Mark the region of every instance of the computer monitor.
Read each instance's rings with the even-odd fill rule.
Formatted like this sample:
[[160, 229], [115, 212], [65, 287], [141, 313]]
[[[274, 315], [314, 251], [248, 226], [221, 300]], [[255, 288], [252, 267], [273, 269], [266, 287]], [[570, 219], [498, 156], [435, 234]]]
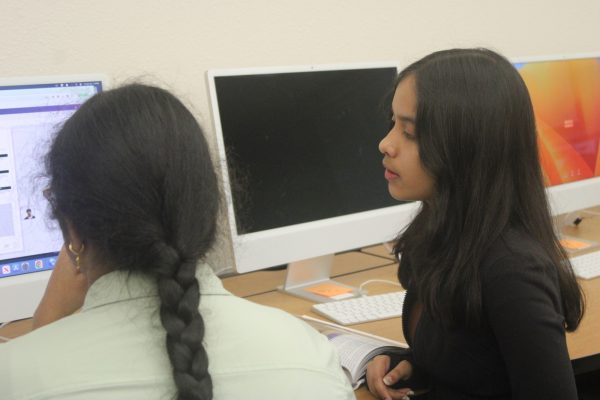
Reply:
[[50, 219], [48, 205], [42, 193], [47, 186], [47, 180], [44, 176], [44, 159], [54, 132], [84, 101], [102, 90], [107, 80], [101, 76], [77, 76], [0, 79], [0, 300], [0, 322], [31, 317], [42, 296], [58, 253], [63, 243], [61, 232], [56, 223]]
[[354, 295], [356, 291], [334, 285], [328, 280], [334, 253], [389, 241], [409, 222], [417, 207], [417, 203], [400, 204], [389, 196], [378, 144], [389, 129], [391, 101], [397, 70], [395, 63], [208, 71], [208, 83], [226, 198], [236, 268], [239, 273], [288, 264], [285, 289], [316, 301], [327, 301]]
[[515, 60], [514, 64], [523, 78], [529, 90], [535, 112], [541, 160], [548, 187], [548, 193], [553, 215], [567, 213], [600, 204], [600, 54], [563, 57], [544, 57]]

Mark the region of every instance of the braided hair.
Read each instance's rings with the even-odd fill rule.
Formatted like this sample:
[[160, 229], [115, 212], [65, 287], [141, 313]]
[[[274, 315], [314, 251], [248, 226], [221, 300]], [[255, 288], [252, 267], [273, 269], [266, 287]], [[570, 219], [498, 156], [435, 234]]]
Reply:
[[208, 251], [215, 240], [219, 195], [217, 180], [203, 131], [193, 116], [178, 99], [164, 89], [138, 84], [132, 84], [96, 95], [86, 102], [58, 131], [46, 159], [53, 215], [59, 222], [65, 234], [67, 221], [92, 251], [90, 263], [128, 271], [140, 270], [156, 279], [160, 301], [160, 318], [166, 333], [166, 346], [179, 399], [212, 399], [212, 382], [208, 370], [208, 357], [202, 343], [206, 327], [198, 310], [200, 298], [199, 284], [195, 276], [196, 264]]

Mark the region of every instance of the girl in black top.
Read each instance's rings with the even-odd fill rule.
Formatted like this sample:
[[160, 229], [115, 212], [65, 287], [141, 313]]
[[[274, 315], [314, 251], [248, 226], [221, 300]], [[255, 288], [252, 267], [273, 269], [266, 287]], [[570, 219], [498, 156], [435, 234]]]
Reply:
[[413, 352], [407, 357], [379, 356], [369, 364], [367, 379], [371, 392], [382, 399], [402, 399], [419, 392], [426, 399], [577, 399], [574, 377], [565, 341], [565, 330], [575, 331], [583, 315], [582, 293], [566, 256], [558, 242], [552, 226], [538, 154], [533, 108], [525, 84], [509, 61], [494, 52], [484, 49], [457, 49], [433, 53], [403, 70], [399, 75], [392, 105], [392, 128], [380, 144], [390, 195], [399, 200], [422, 200], [421, 210], [407, 229], [397, 237], [395, 252], [400, 261], [399, 280], [408, 291], [403, 314], [403, 331]]

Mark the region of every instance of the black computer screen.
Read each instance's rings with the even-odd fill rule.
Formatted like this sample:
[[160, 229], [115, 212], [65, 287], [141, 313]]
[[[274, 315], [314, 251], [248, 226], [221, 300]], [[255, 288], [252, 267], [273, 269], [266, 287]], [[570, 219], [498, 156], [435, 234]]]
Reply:
[[377, 68], [224, 76], [214, 77], [223, 138], [226, 151], [238, 234], [248, 233], [371, 210], [399, 204], [388, 193], [378, 145], [390, 126], [390, 108], [397, 68]]

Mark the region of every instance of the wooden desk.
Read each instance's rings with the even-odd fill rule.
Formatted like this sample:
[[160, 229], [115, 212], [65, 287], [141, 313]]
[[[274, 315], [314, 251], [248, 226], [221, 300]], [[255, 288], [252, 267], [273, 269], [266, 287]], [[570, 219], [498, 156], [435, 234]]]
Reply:
[[392, 260], [395, 260], [395, 257], [391, 248], [386, 247], [388, 246], [380, 245], [375, 245], [377, 246], [372, 246], [364, 248], [363, 247], [360, 251], [366, 254], [369, 254], [385, 258]]
[[[221, 278], [226, 289], [240, 297], [246, 297], [275, 290], [284, 282], [286, 274], [286, 269], [274, 271], [260, 271]], [[334, 278], [352, 273], [385, 265], [390, 263], [390, 259], [377, 257], [364, 253], [354, 251], [338, 254], [334, 258], [331, 275]]]
[[[590, 280], [579, 280], [586, 298], [586, 307], [584, 317], [576, 332], [567, 334], [567, 342], [571, 358], [574, 362], [575, 372], [583, 372], [600, 369], [600, 277]], [[585, 214], [585, 210], [580, 214], [584, 220], [577, 226], [565, 225], [564, 216], [557, 217], [555, 222], [560, 228], [561, 234], [573, 237], [595, 241], [600, 243], [600, 215]], [[596, 247], [571, 254], [572, 256], [600, 250]], [[600, 213], [600, 206], [587, 209], [596, 213]]]
[[[600, 278], [589, 280], [579, 280], [586, 297], [586, 311], [583, 319], [577, 331], [567, 334], [567, 343], [570, 357], [573, 361], [576, 372], [586, 372], [592, 369], [600, 369]], [[362, 253], [386, 259], [393, 263], [378, 267], [360, 270], [353, 269], [354, 273], [335, 278], [340, 282], [356, 286], [370, 279], [379, 279], [397, 281], [396, 276], [398, 265], [393, 262], [393, 258], [383, 246], [373, 246], [361, 250]], [[306, 314], [316, 318], [323, 318], [310, 311], [312, 302], [275, 291], [248, 296], [247, 299], [261, 304], [280, 308], [296, 315]], [[405, 342], [401, 329], [401, 318], [390, 319], [352, 326], [352, 328], [399, 341]], [[588, 217], [577, 227], [566, 226], [561, 229], [563, 234], [584, 239], [600, 242], [600, 217], [593, 218]], [[374, 283], [368, 287], [370, 293], [375, 294], [397, 290], [392, 286], [384, 284]], [[358, 400], [372, 400], [376, 399], [363, 387], [356, 391]], [[346, 253], [346, 259], [354, 266], [352, 259], [360, 257], [355, 253]], [[250, 274], [243, 279], [248, 279], [246, 285], [251, 286], [253, 278]], [[583, 251], [572, 255], [582, 254], [587, 252]], [[600, 212], [600, 206], [594, 209]], [[587, 251], [599, 251], [595, 248]], [[369, 261], [376, 264], [376, 259]]]
[[[584, 317], [577, 331], [567, 334], [567, 342], [570, 356], [573, 360], [596, 355], [600, 355], [600, 277], [592, 280], [579, 280], [586, 296], [587, 305]], [[274, 291], [247, 297], [250, 300], [265, 305], [279, 308], [296, 315], [306, 314], [318, 318], [323, 318], [311, 311], [312, 302], [279, 292]], [[403, 342], [405, 341], [401, 331], [401, 318], [396, 318], [357, 325], [353, 325], [352, 328]], [[396, 280], [397, 263], [360, 272], [336, 279], [340, 282], [355, 286], [359, 286], [362, 282], [372, 279]], [[374, 283], [368, 287], [370, 293], [375, 294], [393, 291], [398, 289], [384, 284]]]
[[[585, 360], [589, 361], [591, 357], [595, 358], [593, 366], [599, 369], [600, 355], [600, 277], [592, 280], [581, 281], [587, 300], [587, 307], [585, 316], [576, 332], [567, 334], [567, 343], [570, 357], [575, 363], [579, 360]], [[312, 302], [279, 292], [274, 291], [247, 297], [251, 301], [268, 306], [277, 307], [296, 315], [306, 314], [316, 318], [323, 318], [310, 310]], [[401, 317], [363, 324], [353, 325], [352, 328], [399, 341], [405, 342], [401, 327], [402, 326]], [[337, 278], [340, 282], [356, 286], [369, 279], [375, 279], [396, 280], [397, 263], [380, 267]], [[392, 291], [398, 289], [387, 285], [374, 283], [368, 287], [370, 293], [374, 294]], [[358, 400], [375, 399], [364, 387], [356, 391]]]

